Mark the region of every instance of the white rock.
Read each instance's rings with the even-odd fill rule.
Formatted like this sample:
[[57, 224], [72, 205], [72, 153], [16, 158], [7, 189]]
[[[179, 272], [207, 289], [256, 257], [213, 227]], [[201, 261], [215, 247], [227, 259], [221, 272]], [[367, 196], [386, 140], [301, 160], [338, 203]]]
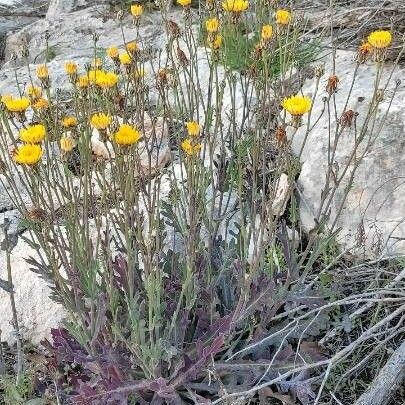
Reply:
[[[389, 105], [396, 78], [405, 77], [405, 70], [397, 70], [386, 90], [384, 100], [378, 107], [376, 126], [367, 128], [365, 140], [359, 150], [358, 156], [365, 150], [367, 141], [377, 138], [370, 146], [354, 177], [354, 181], [334, 229], [341, 228], [339, 239], [342, 248], [352, 249], [362, 234], [363, 246], [356, 251], [357, 255], [365, 255], [369, 257], [405, 254], [405, 212], [403, 203], [405, 199], [405, 183], [403, 177], [405, 170], [405, 139], [404, 135], [405, 119], [405, 86], [403, 82], [398, 88], [391, 106]], [[313, 108], [311, 122], [316, 124], [309, 136], [301, 156], [302, 168], [299, 179], [302, 196], [300, 211], [303, 228], [309, 231], [314, 227], [314, 217], [319, 207], [322, 188], [324, 187], [328, 156], [328, 116], [325, 112], [320, 118], [324, 105], [322, 98], [326, 96], [325, 86], [328, 77], [333, 74], [332, 63], [328, 61]], [[356, 127], [358, 136], [364, 122], [373, 90], [376, 67], [375, 63], [361, 65], [346, 110], [352, 110], [357, 113], [356, 124], [349, 128], [345, 128], [338, 144], [333, 165], [341, 172], [350, 158], [354, 143]], [[341, 117], [349, 91], [355, 65], [353, 52], [338, 51], [336, 57], [336, 74], [340, 80], [336, 97], [337, 111], [337, 120]], [[332, 200], [329, 227], [335, 220], [340, 206], [343, 201], [345, 187], [349, 184], [347, 174]], [[300, 153], [305, 131], [305, 124], [293, 138], [293, 148], [296, 154]], [[314, 94], [315, 79], [304, 84], [303, 93], [309, 95]], [[379, 88], [383, 87], [393, 67], [387, 64]], [[332, 143], [336, 126], [335, 117], [332, 113], [331, 122]], [[389, 107], [389, 111], [384, 121], [384, 115]]]
[[289, 198], [291, 187], [288, 177], [285, 173], [282, 173], [277, 184], [277, 188], [275, 197], [272, 206], [273, 215], [280, 216], [284, 213]]

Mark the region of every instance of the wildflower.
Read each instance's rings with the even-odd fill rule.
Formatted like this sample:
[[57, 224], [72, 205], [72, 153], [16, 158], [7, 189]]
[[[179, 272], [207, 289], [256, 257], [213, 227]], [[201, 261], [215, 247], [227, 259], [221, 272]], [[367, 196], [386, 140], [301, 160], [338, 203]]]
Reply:
[[263, 25], [261, 32], [261, 38], [264, 42], [268, 42], [271, 38], [273, 34], [273, 27], [270, 25]]
[[13, 99], [13, 96], [9, 94], [8, 94], [1, 96], [1, 100], [0, 98], [1, 103], [3, 103], [5, 105], [7, 101], [9, 101]]
[[181, 31], [178, 25], [178, 24], [171, 20], [170, 19], [167, 23], [167, 28], [169, 35], [172, 39], [178, 38], [181, 34]]
[[93, 69], [97, 70], [102, 68], [102, 60], [100, 58], [96, 57], [97, 58], [94, 58], [91, 64], [92, 69]]
[[42, 88], [34, 85], [28, 85], [26, 91], [27, 95], [33, 99], [37, 99], [41, 97], [42, 95]]
[[40, 98], [36, 100], [32, 105], [34, 109], [39, 110], [47, 109], [49, 106], [49, 101], [43, 98]]
[[137, 43], [134, 41], [132, 41], [126, 44], [126, 49], [128, 53], [132, 54], [138, 51], [139, 48]]
[[193, 143], [191, 139], [187, 138], [181, 144], [181, 146], [184, 152], [189, 156], [191, 156], [198, 155], [201, 150], [201, 143]]
[[36, 125], [32, 125], [27, 127], [20, 130], [19, 135], [20, 140], [26, 143], [33, 144], [37, 144], [42, 142], [45, 138], [46, 134], [46, 130], [43, 124], [37, 124]]
[[102, 113], [95, 113], [91, 118], [91, 125], [95, 128], [99, 130], [104, 130], [110, 125], [112, 120], [110, 115]]
[[109, 47], [106, 52], [109, 57], [114, 60], [117, 60], [119, 57], [119, 52], [117, 47]]
[[286, 131], [284, 127], [280, 126], [275, 130], [275, 134], [274, 134], [276, 141], [279, 146], [281, 146], [285, 145], [287, 140], [287, 136]]
[[189, 121], [191, 122], [187, 122], [186, 125], [187, 131], [189, 136], [198, 136], [200, 132], [200, 127], [198, 123], [199, 122], [193, 121]]
[[291, 20], [292, 16], [290, 11], [284, 9], [280, 9], [276, 11], [276, 22], [277, 24], [285, 26], [289, 24]]
[[75, 146], [75, 142], [73, 138], [70, 136], [69, 136], [66, 135], [61, 137], [59, 145], [62, 152], [67, 153], [71, 152]]
[[65, 66], [65, 71], [69, 76], [73, 76], [77, 74], [78, 67], [76, 63], [72, 62], [66, 62], [64, 68]]
[[284, 99], [282, 103], [283, 108], [293, 116], [301, 116], [309, 112], [312, 106], [312, 102], [310, 98], [306, 96], [296, 95]]
[[365, 41], [363, 41], [363, 42], [359, 47], [357, 53], [357, 59], [359, 63], [364, 63], [370, 56], [373, 52], [373, 48], [371, 44], [369, 42]]
[[127, 52], [124, 52], [119, 55], [119, 59], [122, 65], [130, 65], [132, 63], [132, 59], [131, 55]]
[[42, 156], [43, 152], [41, 146], [36, 144], [23, 144], [16, 148], [13, 155], [14, 161], [18, 164], [22, 164], [31, 166], [37, 164], [40, 160]]
[[383, 49], [389, 47], [392, 42], [392, 35], [390, 31], [384, 30], [379, 30], [372, 32], [368, 37], [368, 43], [375, 48], [379, 49]]
[[37, 67], [36, 72], [38, 78], [42, 81], [47, 81], [49, 78], [49, 73], [48, 69], [46, 65], [41, 65]]
[[133, 4], [131, 7], [131, 14], [135, 17], [140, 17], [142, 15], [143, 11], [143, 6], [140, 4]]
[[62, 126], [65, 128], [71, 128], [76, 126], [77, 124], [77, 120], [75, 117], [71, 116], [67, 116], [62, 119]]
[[352, 110], [347, 110], [341, 115], [340, 120], [340, 125], [343, 127], [351, 127], [353, 123], [354, 118], [356, 117], [356, 113]]
[[218, 34], [219, 35], [215, 35], [213, 39], [209, 38], [207, 42], [208, 45], [211, 49], [216, 50], [220, 48], [222, 44], [222, 36]]
[[246, 10], [249, 6], [249, 4], [248, 0], [224, 0], [222, 4], [222, 7], [225, 11], [235, 13], [240, 13]]
[[218, 31], [219, 27], [219, 20], [215, 17], [213, 18], [207, 19], [205, 23], [206, 29], [208, 33], [215, 33]]
[[126, 124], [122, 124], [114, 135], [114, 139], [117, 144], [121, 146], [128, 146], [132, 145], [136, 143], [141, 139], [141, 135], [139, 130], [136, 128], [130, 125]]
[[8, 111], [16, 113], [22, 113], [26, 111], [30, 105], [30, 100], [26, 97], [16, 98], [12, 97], [10, 98], [4, 99], [4, 101], [2, 100], [4, 103]]
[[95, 80], [96, 85], [97, 85], [103, 88], [109, 88], [113, 87], [117, 84], [118, 80], [118, 75], [112, 72], [107, 72], [101, 71], [97, 73]]
[[336, 92], [337, 86], [339, 82], [339, 79], [337, 75], [333, 75], [328, 78], [326, 89], [326, 90], [329, 95], [331, 95]]
[[191, 2], [191, 0], [177, 0], [177, 4], [181, 5], [182, 7], [186, 7], [190, 6]]
[[82, 89], [87, 88], [89, 85], [89, 79], [87, 75], [84, 75], [79, 77], [77, 83], [76, 82], [77, 87], [81, 88]]

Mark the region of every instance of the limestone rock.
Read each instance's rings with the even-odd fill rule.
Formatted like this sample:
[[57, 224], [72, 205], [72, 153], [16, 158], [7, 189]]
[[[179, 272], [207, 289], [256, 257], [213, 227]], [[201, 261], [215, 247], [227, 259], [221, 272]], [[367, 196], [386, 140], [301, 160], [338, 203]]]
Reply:
[[[378, 106], [376, 120], [372, 119], [365, 132], [365, 136], [358, 150], [358, 156], [366, 150], [364, 158], [357, 170], [347, 198], [344, 202], [345, 188], [349, 187], [349, 175], [345, 176], [332, 201], [329, 227], [335, 221], [340, 205], [344, 204], [341, 214], [337, 219], [335, 229], [341, 228], [338, 240], [342, 247], [351, 249], [356, 255], [369, 257], [390, 256], [405, 254], [405, 212], [403, 203], [405, 199], [405, 184], [403, 176], [405, 169], [405, 139], [404, 135], [405, 121], [405, 83], [399, 85], [390, 106], [390, 102], [396, 79], [404, 76], [405, 70], [396, 70], [384, 94], [384, 99]], [[308, 231], [314, 227], [314, 219], [321, 200], [321, 193], [324, 186], [326, 169], [328, 165], [328, 145], [329, 133], [328, 114], [323, 112], [324, 106], [322, 98], [327, 95], [325, 88], [328, 77], [333, 74], [332, 61], [327, 61], [325, 68], [325, 75], [321, 80], [320, 89], [314, 102], [311, 122], [316, 124], [310, 134], [301, 155], [302, 168], [299, 178], [299, 185], [302, 195], [300, 210], [302, 225]], [[351, 110], [355, 113], [352, 126], [344, 129], [337, 146], [335, 157], [332, 163], [338, 175], [343, 172], [345, 166], [350, 159], [356, 137], [359, 138], [371, 100], [376, 72], [376, 63], [370, 62], [359, 67], [357, 77], [345, 111]], [[330, 127], [331, 141], [333, 145], [335, 135], [336, 121], [341, 119], [347, 97], [349, 93], [355, 65], [354, 54], [348, 51], [338, 51], [336, 57], [336, 74], [340, 80], [336, 96], [337, 114], [332, 113]], [[293, 149], [299, 156], [305, 133], [305, 125], [298, 130], [293, 139]], [[302, 92], [307, 95], [315, 94], [315, 80], [305, 82]], [[384, 87], [393, 67], [387, 63], [379, 88]], [[353, 251], [353, 246], [360, 241], [359, 248]], [[348, 168], [354, 168], [352, 162]]]

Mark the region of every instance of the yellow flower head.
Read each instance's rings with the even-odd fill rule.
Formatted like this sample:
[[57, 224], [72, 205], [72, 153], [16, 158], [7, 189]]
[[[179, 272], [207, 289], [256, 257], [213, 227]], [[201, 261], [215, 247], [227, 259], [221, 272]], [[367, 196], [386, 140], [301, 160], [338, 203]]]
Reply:
[[193, 121], [189, 121], [191, 122], [187, 122], [186, 125], [187, 131], [189, 136], [198, 136], [200, 132], [200, 127], [198, 123], [199, 122]]
[[102, 113], [95, 113], [91, 118], [90, 122], [93, 127], [99, 130], [104, 130], [110, 125], [112, 120], [110, 115]]
[[122, 124], [114, 135], [114, 139], [117, 144], [121, 146], [128, 146], [132, 145], [136, 143], [141, 139], [141, 135], [140, 131], [136, 128], [128, 124]]
[[76, 82], [77, 87], [81, 88], [82, 89], [87, 88], [89, 85], [89, 79], [87, 75], [83, 75], [79, 77], [77, 83]]
[[127, 52], [124, 52], [119, 55], [119, 59], [122, 65], [130, 65], [132, 63], [132, 59], [131, 55]]
[[77, 74], [78, 67], [76, 63], [72, 62], [66, 62], [64, 67], [67, 74], [71, 76]]
[[193, 143], [191, 139], [187, 138], [181, 144], [181, 146], [183, 150], [188, 156], [192, 156], [197, 155], [200, 153], [202, 147], [200, 143]]
[[42, 80], [45, 80], [49, 78], [49, 71], [46, 65], [41, 65], [37, 67], [36, 72], [38, 78]]
[[119, 56], [119, 52], [117, 47], [109, 47], [106, 52], [108, 56], [112, 59], [117, 59]]
[[75, 142], [73, 138], [70, 136], [64, 135], [66, 136], [62, 136], [60, 140], [60, 148], [63, 152], [67, 153], [72, 151], [72, 150], [75, 146]]
[[292, 16], [290, 11], [284, 9], [280, 9], [276, 11], [276, 16], [275, 14], [276, 19], [276, 23], [280, 25], [287, 25], [290, 23]]
[[249, 3], [248, 0], [224, 0], [222, 4], [223, 9], [228, 12], [239, 13], [243, 12], [244, 11], [249, 7]]
[[76, 126], [77, 124], [77, 120], [75, 117], [71, 116], [67, 116], [62, 119], [62, 126], [65, 128], [71, 128]]
[[213, 18], [207, 19], [205, 23], [207, 32], [210, 33], [215, 33], [218, 31], [219, 27], [219, 20], [215, 17]]
[[49, 101], [43, 98], [39, 98], [32, 104], [33, 108], [37, 110], [47, 109], [49, 106]]
[[368, 37], [368, 43], [373, 46], [373, 47], [378, 49], [382, 49], [386, 48], [391, 45], [392, 41], [392, 35], [390, 31], [384, 30], [379, 30], [372, 32]]
[[18, 147], [14, 152], [14, 157], [13, 155], [14, 160], [17, 164], [32, 165], [37, 164], [40, 160], [42, 156], [43, 152], [41, 146], [36, 144], [23, 144]]
[[126, 44], [126, 49], [131, 55], [139, 50], [138, 44], [134, 41], [132, 41]]
[[26, 91], [27, 95], [33, 99], [36, 99], [41, 97], [42, 95], [42, 88], [34, 85], [28, 85]]
[[45, 139], [46, 134], [46, 130], [43, 124], [37, 124], [36, 125], [32, 125], [27, 127], [20, 130], [19, 135], [20, 140], [24, 142], [24, 143], [37, 144], [41, 142]]
[[182, 7], [186, 7], [190, 6], [191, 2], [191, 0], [177, 0], [177, 4], [181, 5]]
[[263, 25], [261, 32], [261, 39], [264, 41], [268, 41], [272, 38], [273, 32], [273, 27], [270, 25]]
[[110, 72], [98, 71], [96, 76], [95, 79], [95, 84], [103, 88], [110, 88], [114, 87], [117, 83], [118, 81], [118, 77], [119, 76], [112, 72]]
[[30, 100], [26, 97], [17, 98], [11, 97], [12, 98], [8, 98], [3, 101], [8, 111], [12, 112], [19, 113], [25, 112], [30, 105]]
[[282, 103], [283, 108], [289, 113], [294, 116], [301, 116], [309, 112], [312, 106], [312, 100], [306, 96], [296, 95], [289, 97], [285, 98]]
[[143, 6], [140, 4], [133, 4], [131, 7], [131, 13], [134, 17], [138, 17], [142, 15], [143, 11]]
[[216, 50], [220, 48], [222, 44], [222, 37], [220, 34], [216, 34], [214, 38], [209, 38], [207, 42], [209, 47], [214, 50]]
[[6, 102], [12, 100], [13, 98], [14, 97], [10, 94], [8, 94], [1, 96], [1, 100], [0, 98], [1, 103], [6, 104]]

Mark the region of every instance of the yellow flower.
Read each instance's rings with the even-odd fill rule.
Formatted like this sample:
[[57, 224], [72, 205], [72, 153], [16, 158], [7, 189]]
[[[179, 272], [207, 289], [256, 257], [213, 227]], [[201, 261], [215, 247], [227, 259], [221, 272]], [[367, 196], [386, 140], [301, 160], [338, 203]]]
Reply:
[[49, 107], [49, 101], [43, 98], [39, 98], [32, 104], [33, 108], [37, 110], [45, 109]]
[[112, 120], [110, 115], [102, 113], [95, 113], [91, 118], [91, 125], [95, 128], [99, 130], [104, 130], [110, 125]]
[[71, 76], [76, 74], [77, 73], [78, 67], [76, 63], [72, 62], [66, 62], [65, 65], [65, 72], [69, 75]]
[[261, 39], [264, 41], [269, 41], [271, 38], [273, 34], [273, 27], [270, 25], [263, 25], [261, 32]]
[[190, 5], [191, 4], [191, 0], [177, 0], [177, 4], [181, 5], [182, 7], [186, 7]]
[[141, 135], [139, 130], [136, 128], [130, 125], [126, 124], [122, 124], [118, 130], [114, 135], [114, 139], [117, 144], [123, 146], [128, 146], [132, 145], [136, 143], [141, 139]]
[[222, 4], [223, 9], [226, 11], [235, 13], [239, 13], [244, 11], [249, 7], [249, 3], [248, 0], [224, 0]]
[[290, 11], [283, 9], [281, 9], [276, 11], [276, 23], [280, 25], [288, 25], [290, 22], [292, 17]]
[[97, 85], [103, 88], [109, 88], [113, 87], [117, 84], [118, 80], [118, 75], [114, 74], [116, 73], [110, 72], [98, 71], [95, 80], [96, 85]]
[[384, 30], [379, 30], [372, 32], [368, 37], [368, 43], [372, 45], [373, 47], [378, 49], [382, 49], [386, 48], [391, 45], [392, 41], [392, 35], [390, 31]]
[[134, 17], [138, 17], [142, 15], [143, 11], [143, 6], [140, 4], [133, 4], [131, 7], [131, 13]]
[[117, 59], [119, 56], [119, 52], [117, 47], [109, 47], [106, 52], [108, 56], [112, 59]]
[[205, 23], [207, 32], [211, 33], [215, 33], [218, 31], [219, 25], [219, 20], [215, 17], [213, 18], [207, 19]]
[[17, 164], [33, 165], [37, 164], [40, 160], [42, 156], [43, 152], [41, 146], [34, 144], [23, 144], [18, 147], [14, 152], [14, 159]]
[[4, 104], [6, 104], [6, 102], [12, 100], [13, 98], [14, 97], [10, 94], [8, 94], [1, 96], [1, 97], [0, 101]]
[[49, 78], [49, 73], [48, 69], [46, 65], [41, 65], [37, 67], [36, 72], [38, 78], [42, 80], [45, 80]]
[[28, 128], [22, 128], [19, 133], [19, 137], [23, 142], [33, 144], [37, 144], [41, 142], [45, 139], [46, 134], [46, 130], [43, 124], [36, 124], [36, 125], [32, 125], [27, 127]]
[[132, 41], [126, 44], [126, 50], [131, 54], [132, 54], [138, 51], [139, 48], [137, 43], [134, 41]]
[[125, 65], [129, 65], [132, 63], [132, 59], [131, 55], [128, 52], [124, 52], [119, 55], [119, 59], [121, 63], [121, 64]]
[[87, 88], [89, 85], [89, 79], [87, 75], [84, 75], [79, 77], [77, 83], [76, 82], [77, 87], [82, 88], [80, 89]]
[[200, 127], [197, 121], [191, 121], [186, 123], [187, 131], [189, 136], [198, 136], [200, 132]]
[[296, 95], [284, 99], [282, 103], [283, 108], [293, 116], [301, 116], [304, 114], [309, 112], [312, 106], [312, 100], [306, 96]]
[[60, 140], [60, 148], [63, 152], [67, 153], [72, 151], [72, 150], [75, 146], [75, 142], [73, 138], [70, 136], [64, 135], [66, 136], [62, 136]]
[[27, 95], [34, 99], [40, 98], [42, 95], [42, 90], [40, 87], [33, 85], [28, 85], [26, 91]]
[[184, 152], [189, 156], [191, 156], [198, 155], [201, 150], [201, 144], [199, 143], [193, 143], [192, 140], [187, 138], [181, 144], [181, 146]]
[[71, 116], [67, 116], [62, 119], [62, 125], [64, 128], [68, 128], [75, 127], [77, 124], [77, 119], [75, 117]]
[[222, 44], [222, 36], [218, 34], [219, 35], [215, 35], [215, 37], [211, 39], [210, 37], [208, 40], [208, 45], [211, 49], [216, 50], [220, 48]]
[[11, 112], [16, 112], [21, 113], [27, 110], [27, 109], [30, 105], [30, 100], [26, 97], [17, 98], [11, 97], [12, 98], [8, 98], [3, 101], [7, 109]]

